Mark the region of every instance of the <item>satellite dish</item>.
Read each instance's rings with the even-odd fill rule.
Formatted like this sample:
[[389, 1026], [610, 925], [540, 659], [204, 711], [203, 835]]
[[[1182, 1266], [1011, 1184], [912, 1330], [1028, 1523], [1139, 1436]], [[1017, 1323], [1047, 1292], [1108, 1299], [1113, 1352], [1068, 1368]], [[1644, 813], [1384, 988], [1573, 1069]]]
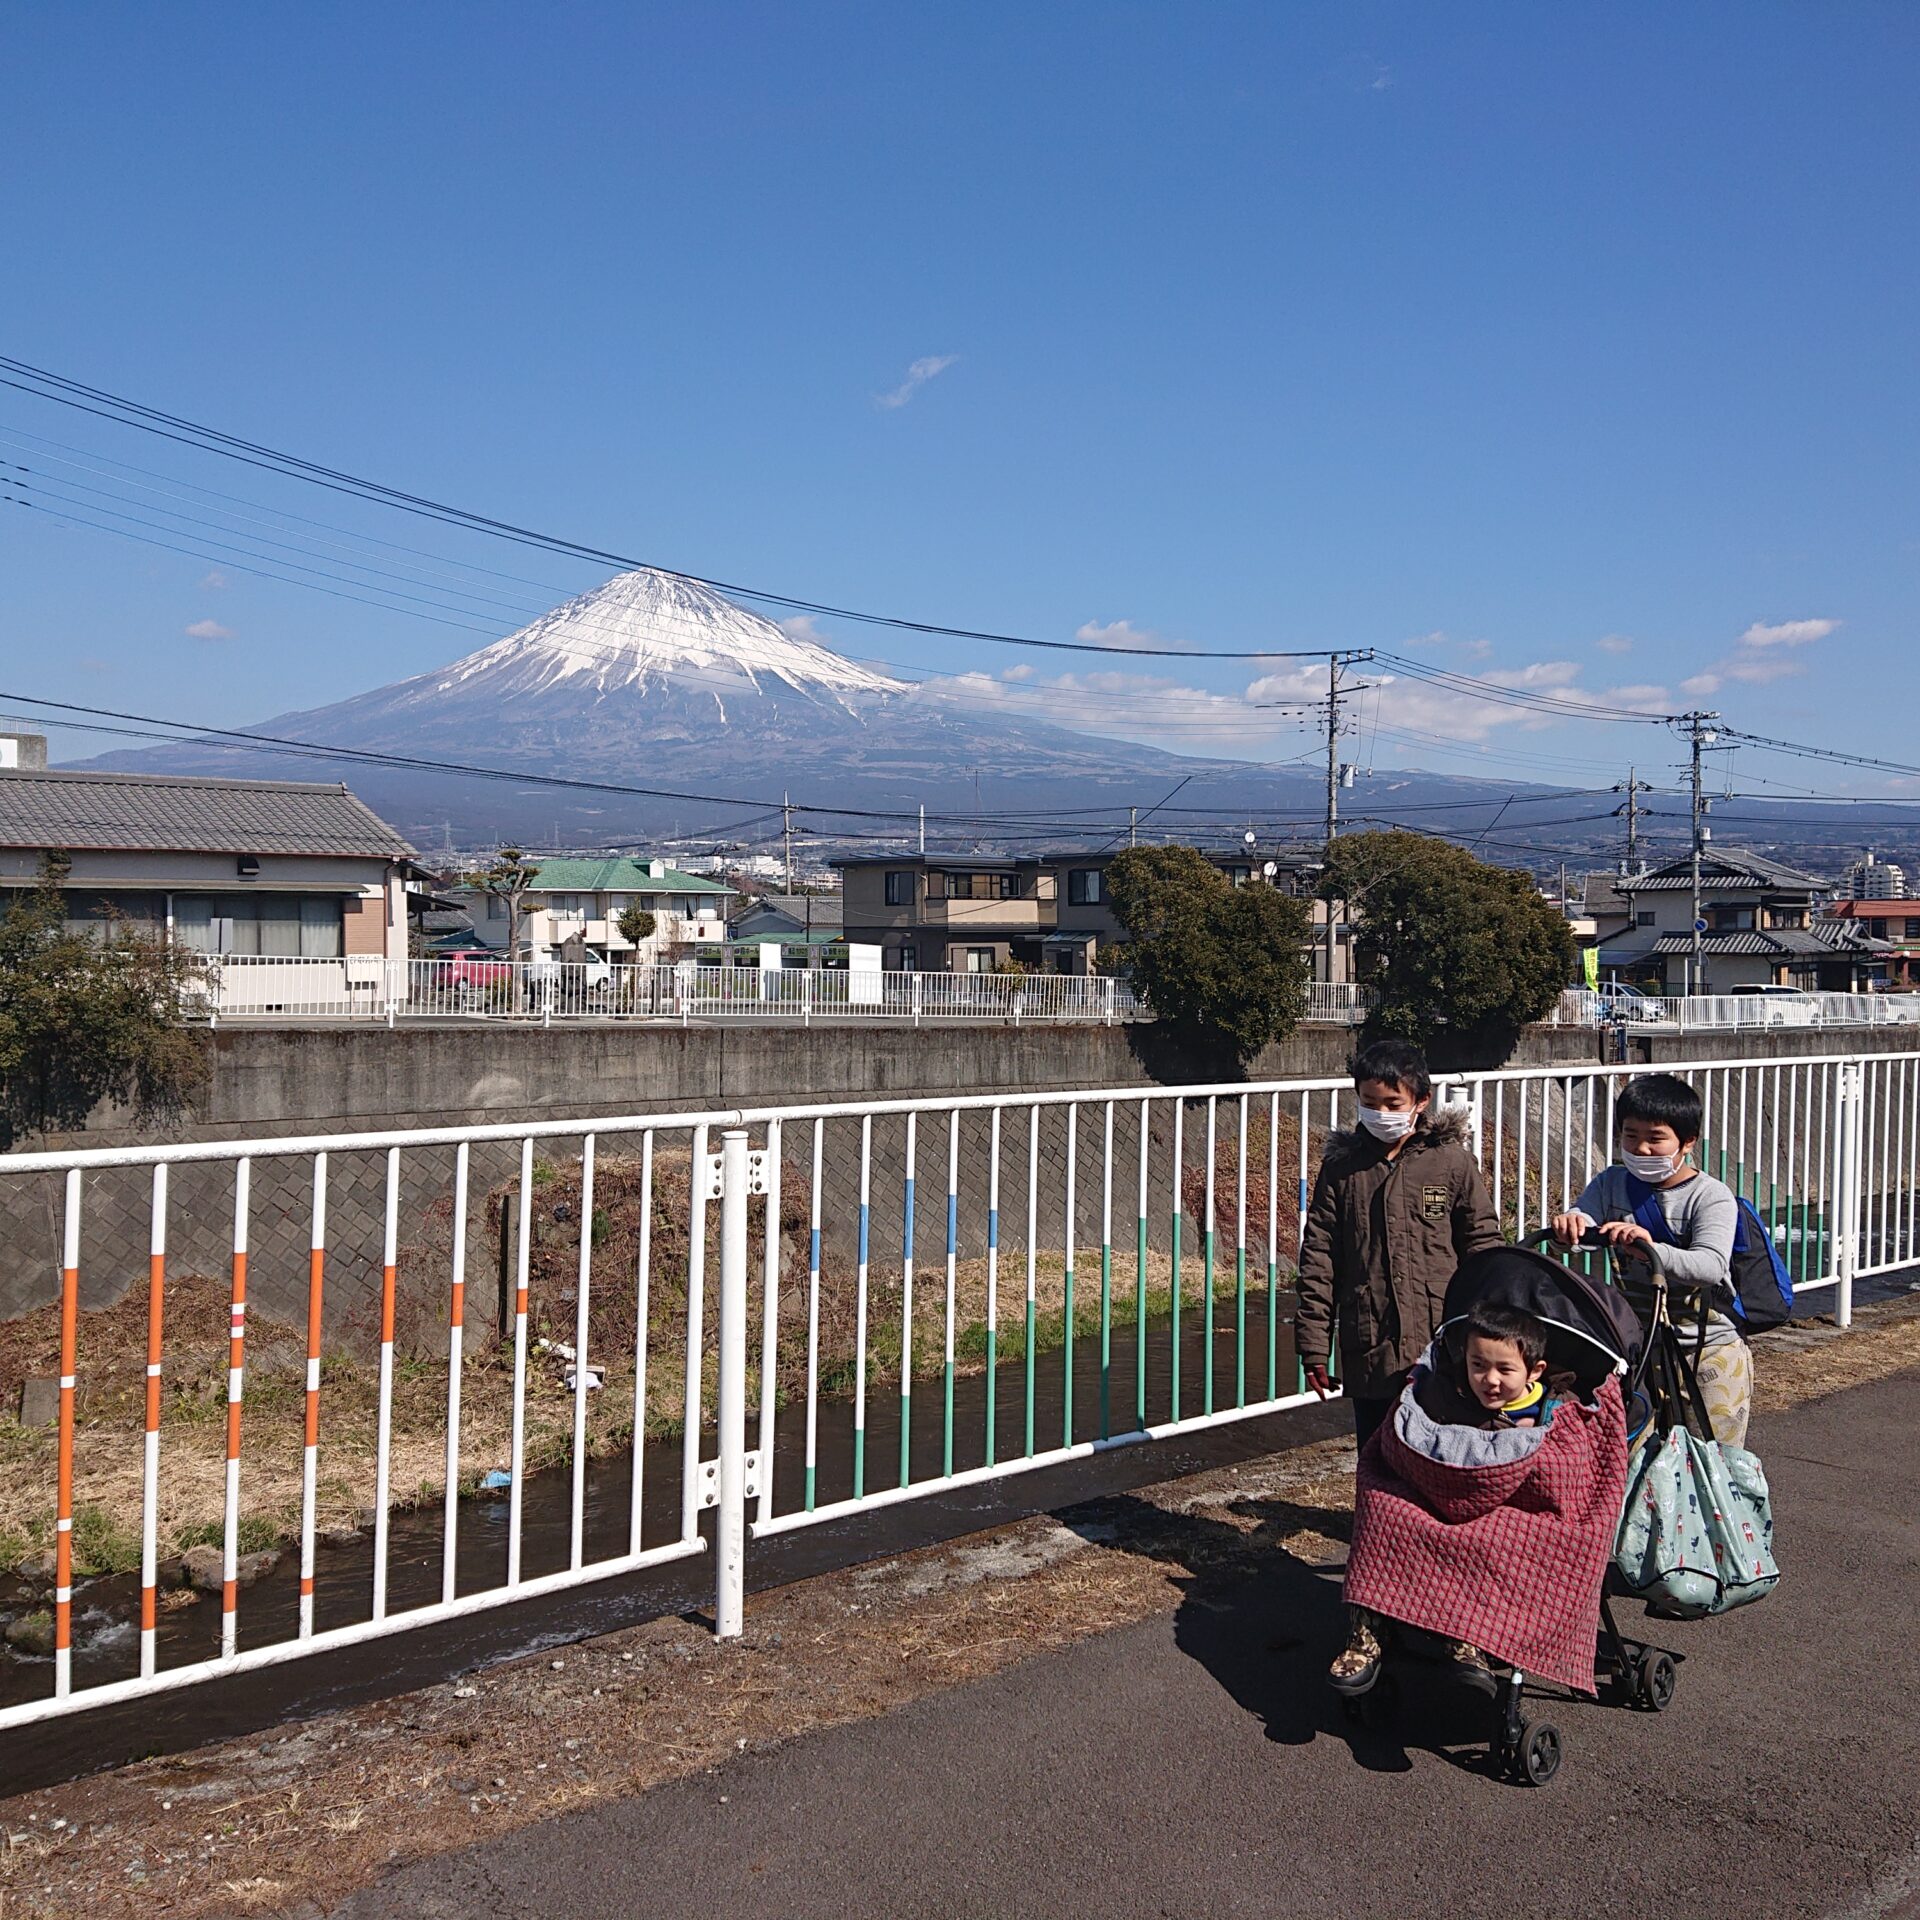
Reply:
[[1256, 843], [1256, 835], [1253, 829], [1247, 829], [1243, 835], [1243, 843], [1251, 849]]
[[1274, 878], [1277, 872], [1277, 863], [1271, 860], [1267, 860], [1262, 867], [1263, 877], [1270, 881]]

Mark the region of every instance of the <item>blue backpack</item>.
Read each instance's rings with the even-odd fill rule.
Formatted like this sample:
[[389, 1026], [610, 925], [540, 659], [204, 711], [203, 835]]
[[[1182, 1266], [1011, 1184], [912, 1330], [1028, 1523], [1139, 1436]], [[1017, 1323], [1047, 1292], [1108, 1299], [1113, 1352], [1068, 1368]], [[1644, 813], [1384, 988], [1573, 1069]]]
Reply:
[[[1731, 1262], [1732, 1310], [1744, 1333], [1751, 1334], [1779, 1327], [1791, 1317], [1794, 1295], [1791, 1273], [1754, 1205], [1744, 1197], [1736, 1195], [1737, 1221]], [[1628, 1174], [1627, 1187], [1634, 1202], [1633, 1217], [1654, 1239], [1669, 1245], [1677, 1244], [1661, 1208], [1656, 1190]]]

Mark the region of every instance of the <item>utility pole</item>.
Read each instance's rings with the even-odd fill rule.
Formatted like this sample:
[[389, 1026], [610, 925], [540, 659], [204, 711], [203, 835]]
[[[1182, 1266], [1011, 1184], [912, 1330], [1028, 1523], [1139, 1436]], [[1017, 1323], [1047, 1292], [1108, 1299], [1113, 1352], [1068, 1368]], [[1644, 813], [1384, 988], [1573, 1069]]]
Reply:
[[1134, 805], [1129, 807], [1129, 819], [1128, 842], [1130, 848], [1137, 847], [1138, 806]]
[[1340, 684], [1339, 679], [1340, 657], [1332, 654], [1329, 658], [1329, 689], [1327, 699], [1327, 772], [1325, 838], [1329, 849], [1337, 836], [1338, 826], [1339, 759], [1338, 754]]
[[926, 852], [926, 829], [925, 806], [923, 801], [918, 807], [918, 850], [920, 855], [924, 856]]
[[792, 809], [789, 795], [783, 794], [783, 827], [786, 892], [792, 896], [795, 885], [792, 832]]
[[1704, 918], [1702, 910], [1701, 860], [1705, 836], [1706, 803], [1703, 788], [1703, 751], [1718, 741], [1711, 724], [1719, 718], [1718, 713], [1694, 711], [1680, 717], [1680, 724], [1686, 729], [1690, 743], [1691, 841], [1691, 881], [1692, 927], [1690, 992], [1700, 992], [1704, 976]]
[[1616, 784], [1611, 791], [1625, 794], [1625, 805], [1617, 811], [1625, 817], [1627, 833], [1625, 874], [1630, 876], [1640, 870], [1639, 843], [1639, 817], [1643, 810], [1639, 804], [1639, 796], [1653, 791], [1651, 784], [1637, 781], [1637, 768], [1630, 766], [1628, 782], [1623, 785]]
[[[1340, 655], [1330, 655], [1327, 701], [1327, 771], [1324, 861], [1330, 862], [1338, 830], [1338, 796], [1340, 781], [1338, 742], [1340, 730]], [[1325, 980], [1330, 988], [1335, 982], [1337, 953], [1334, 902], [1329, 898], [1324, 903], [1326, 930]]]

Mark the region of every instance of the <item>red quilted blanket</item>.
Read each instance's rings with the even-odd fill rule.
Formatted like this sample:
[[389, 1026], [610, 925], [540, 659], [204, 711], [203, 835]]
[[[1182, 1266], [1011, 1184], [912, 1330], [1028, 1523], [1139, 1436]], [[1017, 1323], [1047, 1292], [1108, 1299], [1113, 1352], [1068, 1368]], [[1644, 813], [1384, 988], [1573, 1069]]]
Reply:
[[1591, 1406], [1564, 1400], [1527, 1458], [1481, 1466], [1449, 1465], [1407, 1446], [1400, 1437], [1400, 1409], [1359, 1455], [1353, 1540], [1344, 1587], [1347, 1602], [1479, 1648], [1529, 1674], [1592, 1694], [1603, 1575], [1614, 1545], [1627, 1474], [1624, 1406], [1616, 1381], [1607, 1381]]

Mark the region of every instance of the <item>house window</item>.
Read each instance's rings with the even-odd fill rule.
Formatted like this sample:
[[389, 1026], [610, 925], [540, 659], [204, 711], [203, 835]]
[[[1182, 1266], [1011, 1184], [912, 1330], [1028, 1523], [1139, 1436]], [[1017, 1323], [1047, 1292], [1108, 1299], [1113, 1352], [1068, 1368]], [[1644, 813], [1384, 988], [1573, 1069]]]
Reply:
[[1641, 928], [1653, 928], [1656, 923], [1656, 913], [1652, 910], [1639, 910], [1635, 917], [1635, 924]]
[[966, 971], [970, 974], [992, 973], [995, 963], [995, 950], [990, 947], [969, 947], [966, 951]]
[[1723, 907], [1714, 910], [1713, 922], [1717, 931], [1753, 931], [1755, 924], [1755, 911], [1752, 907], [1738, 908]]
[[1909, 940], [1920, 939], [1920, 918], [1908, 917], [1904, 921], [1904, 937]]
[[912, 870], [889, 870], [884, 875], [885, 903], [890, 906], [912, 906], [914, 902], [914, 874]]
[[1068, 901], [1074, 905], [1089, 905], [1101, 903], [1103, 897], [1103, 872], [1099, 869], [1072, 869], [1068, 876]]
[[1252, 868], [1242, 865], [1233, 865], [1226, 870], [1232, 886], [1243, 887], [1251, 882]]
[[181, 944], [196, 951], [225, 955], [288, 958], [336, 958], [343, 953], [341, 900], [335, 896], [212, 895], [176, 897], [174, 908], [175, 936]]
[[949, 897], [949, 876], [942, 871], [934, 870], [927, 873], [926, 891], [928, 900], [941, 900]]

